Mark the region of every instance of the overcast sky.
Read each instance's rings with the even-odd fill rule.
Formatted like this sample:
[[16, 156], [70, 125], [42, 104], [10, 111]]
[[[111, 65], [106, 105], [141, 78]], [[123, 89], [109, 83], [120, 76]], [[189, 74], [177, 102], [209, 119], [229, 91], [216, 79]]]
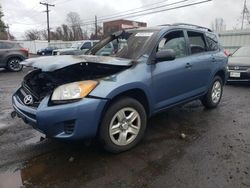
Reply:
[[[241, 12], [243, 8], [244, 0], [214, 0], [210, 2], [185, 8], [179, 9], [133, 18], [127, 18], [133, 20], [147, 22], [149, 26], [153, 26], [167, 23], [182, 22], [196, 24], [204, 26], [211, 27], [211, 24], [215, 18], [224, 18], [228, 30], [234, 27], [240, 27], [240, 22]], [[79, 13], [83, 21], [94, 20], [95, 15], [100, 18], [112, 14], [137, 8], [142, 6], [146, 6], [153, 3], [163, 2], [163, 0], [44, 0], [47, 2], [55, 4], [55, 7], [51, 7], [50, 17], [51, 27], [52, 29], [65, 22], [66, 14], [71, 11]], [[1, 5], [4, 13], [4, 21], [9, 24], [11, 33], [15, 35], [19, 40], [23, 35], [24, 31], [30, 29], [46, 29], [46, 14], [44, 13], [45, 7], [39, 4], [40, 0], [0, 0]], [[156, 6], [182, 1], [180, 0], [166, 0], [166, 2], [155, 5]], [[201, 1], [203, 0], [190, 0], [185, 3]]]

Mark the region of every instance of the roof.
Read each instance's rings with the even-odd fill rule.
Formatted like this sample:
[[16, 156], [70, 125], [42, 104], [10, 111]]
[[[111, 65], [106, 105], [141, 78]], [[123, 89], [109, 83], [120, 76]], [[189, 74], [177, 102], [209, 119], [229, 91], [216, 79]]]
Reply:
[[152, 31], [157, 31], [165, 29], [174, 28], [190, 29], [199, 30], [210, 32], [214, 32], [211, 29], [204, 27], [196, 25], [183, 23], [176, 23], [174, 24], [166, 24], [158, 26], [151, 27], [141, 28], [136, 29], [139, 30], [143, 31], [147, 30]]

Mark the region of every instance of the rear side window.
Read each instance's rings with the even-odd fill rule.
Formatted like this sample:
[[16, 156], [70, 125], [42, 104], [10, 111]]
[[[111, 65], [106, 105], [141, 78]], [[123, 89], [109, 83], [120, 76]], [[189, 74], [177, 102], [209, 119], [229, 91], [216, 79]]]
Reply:
[[14, 47], [16, 45], [14, 43], [2, 42], [0, 42], [0, 49], [10, 49]]
[[209, 52], [210, 51], [217, 51], [219, 48], [219, 44], [218, 39], [216, 35], [211, 33], [206, 33], [206, 38]]
[[203, 33], [195, 32], [188, 31], [187, 33], [188, 33], [189, 42], [191, 53], [191, 54], [195, 54], [202, 53], [206, 51], [206, 45]]

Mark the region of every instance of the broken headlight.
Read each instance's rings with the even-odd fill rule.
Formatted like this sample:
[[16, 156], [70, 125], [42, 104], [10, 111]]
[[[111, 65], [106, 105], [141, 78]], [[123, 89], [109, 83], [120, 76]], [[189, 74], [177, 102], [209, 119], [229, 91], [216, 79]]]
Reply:
[[52, 96], [51, 100], [54, 101], [59, 101], [72, 100], [84, 98], [86, 96], [97, 86], [98, 82], [97, 81], [87, 80], [89, 81], [85, 81], [75, 82], [71, 83], [62, 85], [56, 88], [53, 93]]

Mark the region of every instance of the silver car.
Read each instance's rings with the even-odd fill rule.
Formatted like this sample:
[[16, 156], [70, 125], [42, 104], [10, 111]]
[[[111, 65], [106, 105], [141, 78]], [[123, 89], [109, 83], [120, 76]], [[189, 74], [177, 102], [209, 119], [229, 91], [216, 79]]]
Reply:
[[228, 82], [235, 82], [239, 81], [244, 82], [250, 82], [250, 46], [244, 46], [235, 51], [231, 56], [230, 54], [228, 65], [229, 73]]

